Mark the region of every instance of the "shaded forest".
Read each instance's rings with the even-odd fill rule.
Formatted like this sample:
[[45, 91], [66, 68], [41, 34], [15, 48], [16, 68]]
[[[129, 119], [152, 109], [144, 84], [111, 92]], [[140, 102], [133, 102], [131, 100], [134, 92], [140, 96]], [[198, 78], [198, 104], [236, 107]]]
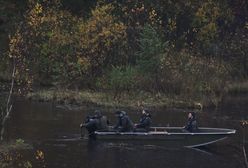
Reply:
[[113, 91], [116, 96], [124, 92], [141, 91], [199, 98], [203, 96], [212, 97], [219, 97], [225, 90], [229, 83], [235, 81], [247, 81], [248, 69], [248, 2], [244, 0], [205, 0], [201, 1], [193, 0], [180, 1], [176, 0], [128, 0], [124, 1], [118, 0], [74, 0], [70, 1], [62, 0], [12, 0], [8, 1], [0, 0], [0, 25], [1, 61], [0, 65], [1, 73], [1, 81], [8, 81], [13, 62], [16, 66], [16, 83], [27, 89], [33, 88], [52, 87], [67, 89], [88, 89], [98, 91]]

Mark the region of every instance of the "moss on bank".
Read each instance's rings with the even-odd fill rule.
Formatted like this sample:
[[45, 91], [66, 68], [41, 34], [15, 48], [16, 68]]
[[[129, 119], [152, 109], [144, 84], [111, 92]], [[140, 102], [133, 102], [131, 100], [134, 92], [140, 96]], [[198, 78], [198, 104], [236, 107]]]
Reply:
[[144, 107], [162, 107], [185, 108], [202, 108], [202, 104], [200, 101], [183, 98], [175, 97], [177, 96], [170, 97], [164, 94], [159, 93], [155, 94], [147, 92], [125, 92], [120, 95], [116, 96], [111, 92], [98, 92], [86, 90], [77, 91], [67, 90], [40, 90], [28, 94], [26, 98], [37, 101], [54, 101], [60, 104], [76, 104], [74, 105], [93, 104], [98, 106], [119, 107], [126, 107], [135, 108], [143, 106]]
[[25, 140], [19, 139], [15, 140], [17, 141], [8, 142], [4, 142], [0, 143], [0, 153], [7, 153], [14, 150], [25, 150], [32, 149], [32, 146], [29, 144], [25, 142], [23, 141]]

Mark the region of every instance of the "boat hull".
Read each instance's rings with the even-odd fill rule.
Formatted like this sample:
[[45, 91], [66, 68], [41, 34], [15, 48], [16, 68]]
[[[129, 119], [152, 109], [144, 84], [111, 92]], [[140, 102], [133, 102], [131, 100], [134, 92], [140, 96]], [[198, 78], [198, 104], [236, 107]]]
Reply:
[[184, 131], [181, 127], [152, 127], [153, 130], [148, 132], [126, 132], [104, 131], [95, 131], [96, 139], [101, 140], [110, 141], [115, 142], [113, 141], [124, 142], [130, 142], [139, 144], [143, 144], [154, 145], [152, 144], [167, 146], [172, 147], [178, 147], [182, 146], [187, 147], [197, 147], [202, 146], [216, 142], [224, 139], [233, 134], [237, 131], [231, 129], [213, 128], [199, 128], [199, 132], [192, 133]]

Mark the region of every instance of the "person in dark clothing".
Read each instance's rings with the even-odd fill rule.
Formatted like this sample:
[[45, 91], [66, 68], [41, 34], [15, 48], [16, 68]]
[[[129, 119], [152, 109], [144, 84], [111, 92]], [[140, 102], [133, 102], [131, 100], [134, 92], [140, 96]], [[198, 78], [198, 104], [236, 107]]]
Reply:
[[93, 116], [87, 116], [85, 122], [81, 124], [80, 123], [81, 132], [81, 136], [83, 136], [83, 132], [82, 134], [83, 128], [86, 128], [88, 132], [88, 136], [91, 138], [94, 138], [95, 137], [94, 133], [97, 129], [97, 119]]
[[107, 130], [108, 128], [109, 122], [106, 116], [102, 115], [100, 111], [98, 110], [96, 110], [95, 113], [94, 117], [96, 120], [96, 126], [97, 130]]
[[152, 122], [150, 113], [147, 112], [147, 110], [142, 110], [142, 115], [138, 124], [135, 125], [135, 130], [138, 131], [143, 131], [141, 132], [145, 131], [149, 131], [150, 127]]
[[198, 129], [196, 118], [196, 117], [194, 112], [189, 112], [188, 115], [188, 120], [186, 126], [184, 126], [184, 130], [188, 131], [189, 132], [196, 132]]
[[126, 132], [133, 131], [133, 123], [129, 117], [126, 113], [127, 112], [122, 111], [118, 111], [115, 113], [118, 118], [117, 124], [114, 127], [115, 130], [122, 132]]
[[82, 130], [84, 126], [87, 129], [89, 137], [95, 137], [94, 132], [98, 130], [106, 130], [108, 129], [108, 125], [109, 123], [106, 116], [103, 116], [99, 110], [96, 110], [94, 115], [92, 116], [88, 116], [86, 117], [86, 121], [80, 125], [81, 131], [81, 136], [82, 134]]

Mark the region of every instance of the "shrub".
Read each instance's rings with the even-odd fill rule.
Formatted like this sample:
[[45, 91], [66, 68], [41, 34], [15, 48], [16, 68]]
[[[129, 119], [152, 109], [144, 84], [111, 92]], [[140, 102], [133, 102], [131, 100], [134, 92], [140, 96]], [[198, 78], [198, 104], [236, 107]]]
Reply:
[[117, 96], [122, 93], [120, 92], [127, 91], [128, 91], [135, 88], [135, 84], [136, 84], [135, 80], [137, 72], [136, 69], [128, 65], [129, 66], [121, 67], [113, 67], [110, 73], [109, 74], [109, 87], [114, 90], [115, 96]]

